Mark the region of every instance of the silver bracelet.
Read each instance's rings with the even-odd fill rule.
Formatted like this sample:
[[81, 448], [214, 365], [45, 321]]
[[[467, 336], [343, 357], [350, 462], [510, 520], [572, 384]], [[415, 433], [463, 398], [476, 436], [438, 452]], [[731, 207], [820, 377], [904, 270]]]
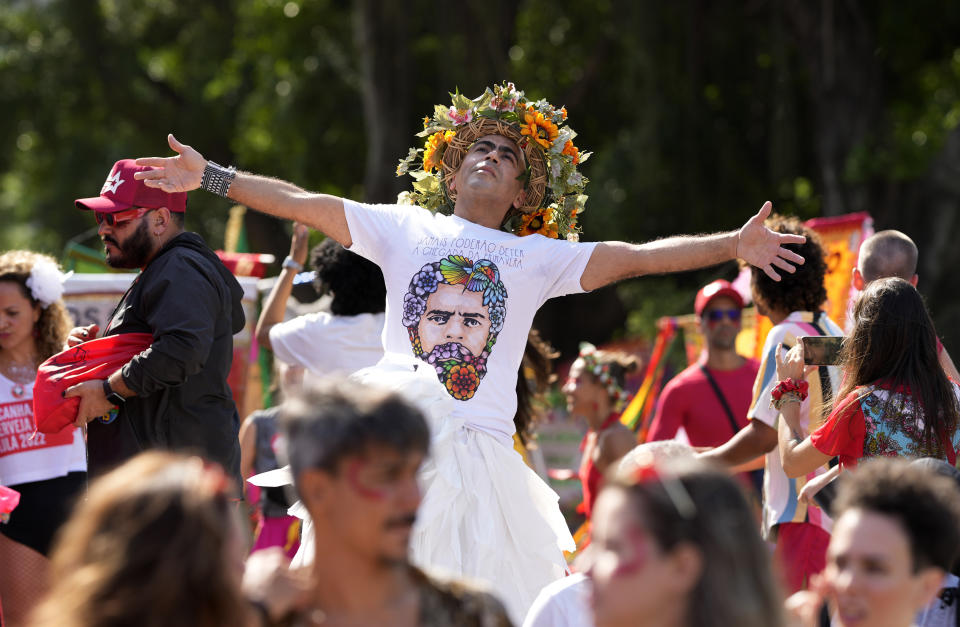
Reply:
[[282, 262], [282, 267], [287, 269], [291, 269], [298, 273], [304, 269], [304, 265], [298, 262], [288, 255]]
[[226, 197], [236, 174], [236, 169], [232, 166], [226, 168], [212, 161], [208, 161], [203, 173], [201, 183], [201, 188], [216, 194], [222, 197]]

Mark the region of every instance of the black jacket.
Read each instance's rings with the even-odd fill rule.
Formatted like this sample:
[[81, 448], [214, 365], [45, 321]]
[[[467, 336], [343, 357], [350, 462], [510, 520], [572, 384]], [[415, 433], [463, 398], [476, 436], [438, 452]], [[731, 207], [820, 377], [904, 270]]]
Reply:
[[152, 345], [121, 368], [124, 381], [137, 395], [127, 400], [115, 419], [108, 423], [98, 419], [88, 424], [88, 465], [91, 476], [103, 473], [143, 450], [157, 448], [194, 453], [222, 465], [229, 475], [239, 480], [239, 418], [227, 380], [233, 357], [233, 335], [244, 328], [245, 318], [241, 303], [243, 291], [236, 279], [196, 233], [183, 232], [165, 245], [135, 280], [116, 308], [103, 335], [137, 332], [152, 333]]

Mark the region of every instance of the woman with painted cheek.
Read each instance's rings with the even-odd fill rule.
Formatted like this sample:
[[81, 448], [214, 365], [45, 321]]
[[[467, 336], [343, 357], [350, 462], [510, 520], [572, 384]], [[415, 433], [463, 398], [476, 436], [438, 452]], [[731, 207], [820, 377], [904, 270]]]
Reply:
[[667, 627], [777, 627], [783, 624], [779, 597], [770, 568], [768, 553], [760, 538], [749, 507], [738, 485], [728, 476], [698, 461], [685, 460], [644, 467], [626, 477], [615, 477], [603, 488], [594, 511], [593, 539], [589, 552], [589, 575], [593, 583], [593, 608], [596, 627], [638, 626]]
[[563, 387], [570, 415], [586, 420], [588, 430], [581, 444], [582, 459], [578, 474], [583, 487], [583, 499], [582, 510], [589, 522], [592, 516], [593, 506], [602, 483], [603, 475], [609, 467], [636, 446], [636, 438], [633, 432], [619, 422], [620, 412], [627, 398], [624, 386], [626, 375], [637, 368], [636, 358], [622, 353], [605, 351], [599, 351], [590, 344], [583, 343], [579, 356], [571, 366], [567, 381]]
[[62, 300], [64, 277], [53, 258], [24, 250], [15, 250], [0, 254], [0, 483], [20, 492], [20, 503], [6, 524], [0, 524], [0, 594], [5, 618], [11, 626], [21, 624], [48, 586], [48, 553], [55, 533], [66, 519], [74, 498], [84, 489], [86, 480], [86, 450], [80, 429], [68, 428], [56, 434], [33, 433], [33, 385], [39, 364], [61, 350], [72, 325]]

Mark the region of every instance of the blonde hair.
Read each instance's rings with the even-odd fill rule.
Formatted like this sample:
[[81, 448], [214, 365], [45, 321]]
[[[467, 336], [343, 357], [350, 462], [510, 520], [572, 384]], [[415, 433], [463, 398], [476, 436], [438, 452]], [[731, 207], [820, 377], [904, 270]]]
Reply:
[[127, 624], [143, 627], [244, 625], [247, 620], [247, 606], [239, 589], [240, 573], [231, 574], [228, 558], [236, 513], [227, 495], [227, 479], [219, 469], [209, 467], [199, 458], [149, 451], [138, 456], [94, 482], [85, 501], [81, 502], [59, 535], [52, 556], [52, 584], [49, 594], [32, 615], [30, 624], [35, 627], [120, 627]]
[[36, 334], [35, 340], [38, 360], [42, 362], [51, 356], [61, 351], [72, 324], [70, 317], [62, 300], [55, 301], [45, 308], [36, 300], [26, 283], [35, 264], [41, 261], [46, 261], [58, 265], [55, 259], [47, 255], [27, 250], [14, 250], [0, 254], [0, 281], [7, 281], [15, 283], [19, 286], [23, 295], [30, 301], [32, 306], [41, 308], [41, 314], [35, 326]]

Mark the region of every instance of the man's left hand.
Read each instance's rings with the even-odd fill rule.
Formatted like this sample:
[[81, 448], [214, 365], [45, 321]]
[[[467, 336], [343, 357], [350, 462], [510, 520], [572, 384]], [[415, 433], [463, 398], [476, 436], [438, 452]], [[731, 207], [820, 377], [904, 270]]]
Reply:
[[80, 383], [67, 389], [64, 394], [64, 398], [80, 397], [80, 403], [77, 418], [74, 424], [78, 427], [82, 427], [92, 420], [108, 414], [115, 406], [107, 400], [103, 388], [103, 380], [97, 379]]
[[736, 253], [737, 257], [761, 269], [772, 279], [778, 282], [781, 278], [774, 266], [790, 273], [795, 272], [795, 265], [804, 264], [804, 258], [796, 253], [783, 247], [784, 244], [802, 244], [806, 238], [800, 235], [777, 233], [765, 227], [764, 222], [771, 212], [772, 204], [768, 201], [762, 207], [739, 231]]

